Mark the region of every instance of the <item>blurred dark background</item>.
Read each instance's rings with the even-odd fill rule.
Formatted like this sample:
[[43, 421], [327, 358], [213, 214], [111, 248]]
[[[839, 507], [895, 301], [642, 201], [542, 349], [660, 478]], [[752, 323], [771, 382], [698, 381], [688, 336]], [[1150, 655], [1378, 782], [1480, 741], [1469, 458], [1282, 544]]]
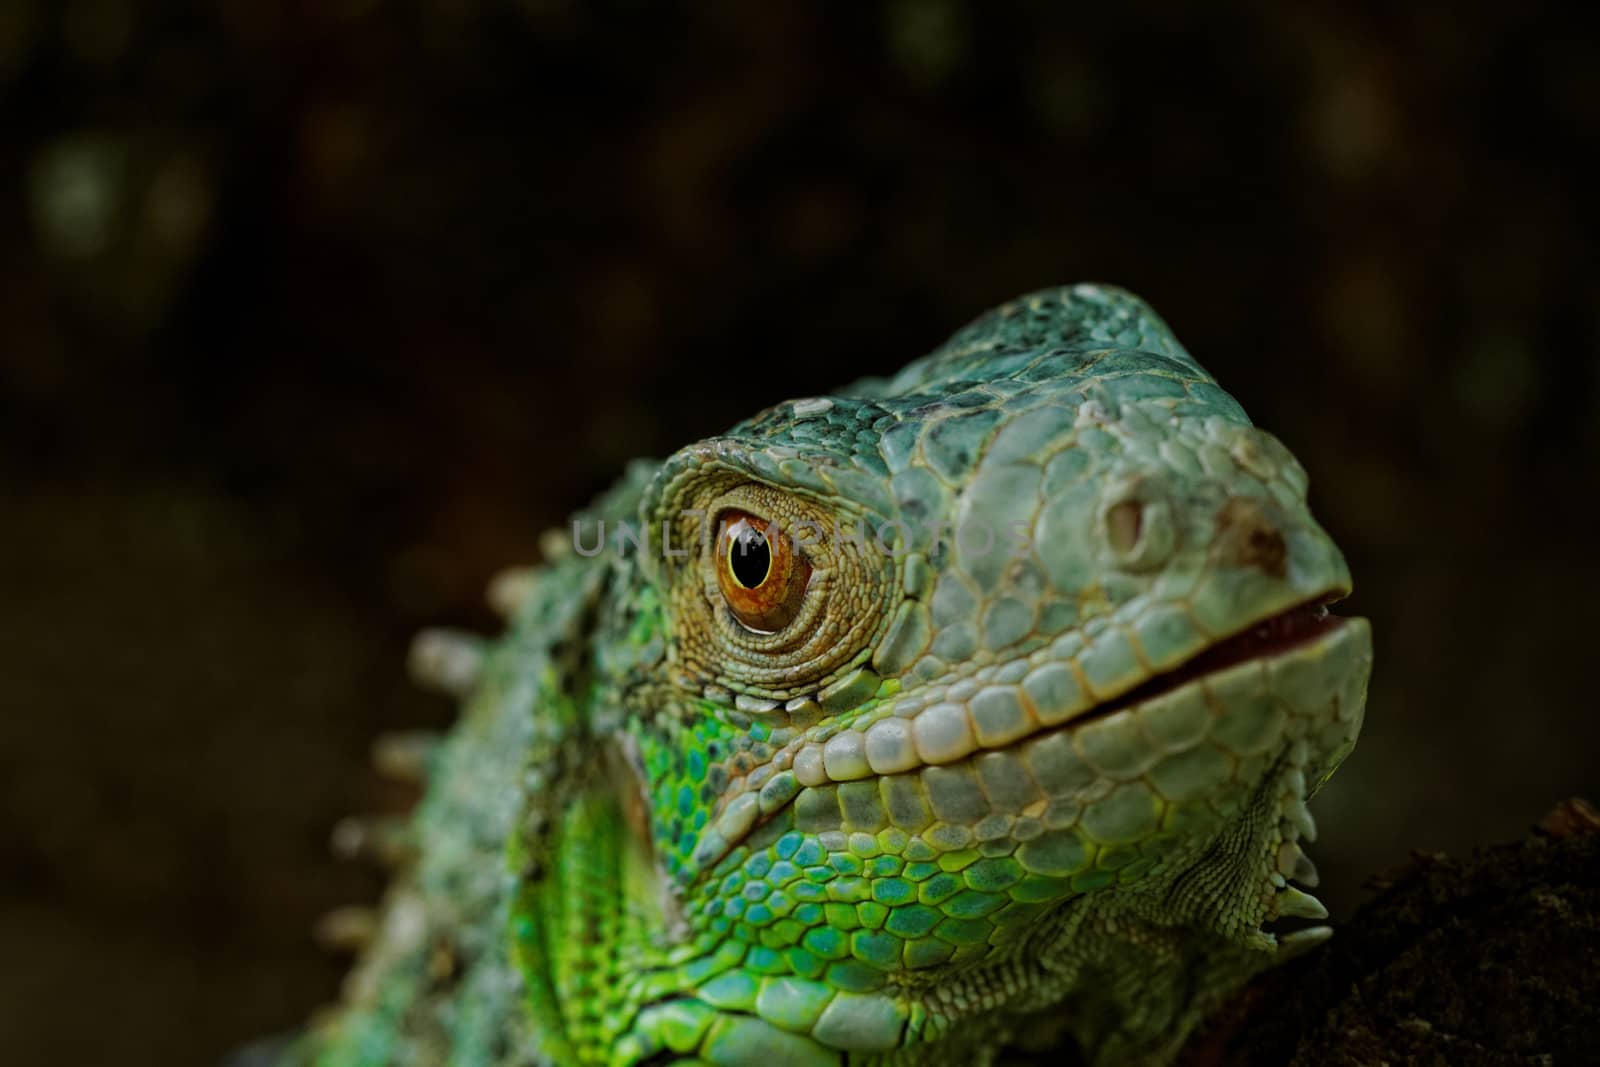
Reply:
[[100, 0], [3, 0], [0, 15], [0, 1058], [16, 1064], [205, 1064], [242, 1039], [285, 1028], [334, 995], [345, 963], [312, 943], [317, 914], [377, 896], [378, 873], [331, 858], [327, 831], [342, 813], [403, 807], [366, 761], [380, 729], [447, 724], [452, 709], [404, 681], [406, 641], [422, 625], [494, 626], [482, 588], [636, 455], [660, 455], [773, 402], [897, 367], [991, 304], [1041, 285], [1092, 279], [1124, 284], [1150, 299], [1208, 368], [1305, 461], [1320, 516], [1347, 550], [1379, 648], [1366, 735], [1318, 804], [1325, 900], [1347, 915], [1367, 877], [1409, 853], [1514, 839], [1558, 798], [1600, 791], [1594, 671], [1600, 567], [1592, 498], [1600, 487], [1600, 265], [1596, 257], [1600, 70], [1593, 29], [1538, 5], [1356, 7], [985, 4], [964, 0], [823, 5], [580, 3], [575, 0], [233, 0], [207, 5]]

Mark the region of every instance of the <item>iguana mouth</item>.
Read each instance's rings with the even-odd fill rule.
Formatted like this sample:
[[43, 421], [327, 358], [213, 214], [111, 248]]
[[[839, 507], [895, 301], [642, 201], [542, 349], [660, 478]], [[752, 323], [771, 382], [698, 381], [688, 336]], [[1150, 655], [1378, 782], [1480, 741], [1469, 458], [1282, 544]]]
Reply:
[[1177, 689], [1198, 679], [1250, 660], [1273, 657], [1309, 643], [1338, 629], [1347, 620], [1329, 612], [1329, 605], [1341, 597], [1335, 594], [1325, 594], [1260, 621], [1249, 627], [1208, 647], [1174, 668], [1151, 677], [1133, 688], [1094, 707], [1063, 724], [1068, 729], [1140, 704]]
[[[927, 758], [919, 750], [917, 758], [885, 771], [864, 760], [841, 775], [837, 766], [829, 766], [828, 739], [803, 738], [796, 741], [781, 780], [787, 788], [762, 791], [775, 793], [764, 807], [754, 799], [726, 804], [716, 825], [717, 835], [696, 859], [702, 865], [713, 863], [757, 827], [764, 825], [808, 788], [828, 789], [843, 782], [865, 779], [937, 778], [970, 771], [979, 757], [1003, 754], [1012, 759], [1042, 748], [1053, 750], [1070, 739], [1100, 732], [1119, 712], [1163, 709], [1202, 683], [1217, 690], [1216, 698], [1224, 703], [1237, 699], [1240, 685], [1250, 686], [1234, 668], [1246, 663], [1284, 661], [1335, 637], [1351, 620], [1329, 614], [1328, 605], [1346, 595], [1343, 588], [1333, 588], [1290, 608], [1268, 616], [1196, 652], [1188, 659], [1114, 696], [1051, 721], [1030, 712], [1033, 728], [1000, 743], [987, 743], [969, 733], [961, 750], [941, 758]], [[842, 813], [830, 794], [821, 808], [824, 818], [812, 825], [809, 807], [799, 811], [803, 831], [829, 829]], [[1027, 803], [990, 805], [984, 801], [985, 813], [1018, 814]], [[1070, 787], [1044, 772], [1041, 793], [1053, 795]], [[949, 715], [949, 703], [932, 705], [920, 713]], [[916, 720], [890, 720], [914, 725], [894, 727], [904, 733], [914, 730]], [[746, 796], [753, 793], [776, 774], [767, 774]]]
[[[727, 802], [694, 856], [696, 869], [708, 870], [738, 844], [788, 810], [801, 833], [843, 831], [852, 816], [837, 790], [859, 779], [876, 779], [866, 821], [891, 823], [908, 812], [912, 823], [940, 826], [950, 848], [967, 848], [981, 829], [1006, 837], [1018, 819], [1028, 819], [1047, 832], [1065, 832], [1109, 788], [1143, 778], [1142, 790], [1160, 792], [1169, 803], [1184, 804], [1201, 789], [1225, 790], [1241, 760], [1260, 754], [1283, 737], [1283, 716], [1341, 715], [1344, 705], [1334, 692], [1321, 693], [1330, 676], [1318, 664], [1349, 655], [1362, 639], [1363, 620], [1332, 615], [1327, 607], [1346, 593], [1338, 587], [1256, 622], [1113, 697], [999, 744], [974, 744], [951, 758], [919, 761], [887, 772], [861, 766], [847, 777], [830, 775], [824, 741], [804, 740], [792, 772], [778, 778], [787, 786], [764, 811], [756, 799]], [[1117, 818], [1148, 815], [1143, 798], [1137, 804], [1113, 805]], [[1287, 695], [1276, 687], [1291, 678], [1290, 686], [1312, 685], [1317, 691]], [[812, 766], [800, 773], [805, 748], [811, 749]], [[1203, 740], [1216, 738], [1230, 754]]]

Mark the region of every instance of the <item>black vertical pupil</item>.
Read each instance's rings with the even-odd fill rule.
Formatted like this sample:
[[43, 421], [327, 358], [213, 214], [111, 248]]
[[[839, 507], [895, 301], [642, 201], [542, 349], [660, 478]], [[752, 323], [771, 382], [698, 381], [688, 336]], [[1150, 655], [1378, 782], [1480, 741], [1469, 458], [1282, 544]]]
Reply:
[[771, 561], [770, 550], [763, 535], [756, 530], [747, 528], [739, 534], [731, 548], [730, 564], [733, 575], [743, 588], [752, 589], [759, 587], [766, 579], [770, 570]]

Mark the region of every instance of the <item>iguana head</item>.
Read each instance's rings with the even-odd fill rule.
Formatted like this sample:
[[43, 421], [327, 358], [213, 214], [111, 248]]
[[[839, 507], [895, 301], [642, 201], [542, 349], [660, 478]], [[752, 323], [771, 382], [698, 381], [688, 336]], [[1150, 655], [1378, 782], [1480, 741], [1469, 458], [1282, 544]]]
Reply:
[[647, 491], [641, 517], [652, 535], [632, 572], [630, 640], [654, 652], [623, 686], [618, 740], [642, 797], [641, 833], [666, 896], [636, 902], [647, 938], [621, 1031], [639, 1054], [743, 1062], [741, 1049], [773, 1048], [769, 1061], [835, 1063], [839, 1055], [933, 1045], [918, 1057], [996, 1043], [1048, 1008], [1085, 1044], [1115, 1051], [1165, 1048], [1213, 998], [1274, 951], [1262, 922], [1319, 908], [1284, 879], [1313, 877], [1298, 842], [1314, 833], [1303, 802], [1349, 752], [1359, 728], [1371, 649], [1366, 623], [1325, 612], [1351, 588], [1344, 559], [1307, 510], [1305, 471], [1276, 439], [1257, 429], [1141, 301], [1114, 289], [1082, 286], [1036, 294], [988, 314], [891, 379], [867, 381], [838, 395], [787, 402], [670, 458]]

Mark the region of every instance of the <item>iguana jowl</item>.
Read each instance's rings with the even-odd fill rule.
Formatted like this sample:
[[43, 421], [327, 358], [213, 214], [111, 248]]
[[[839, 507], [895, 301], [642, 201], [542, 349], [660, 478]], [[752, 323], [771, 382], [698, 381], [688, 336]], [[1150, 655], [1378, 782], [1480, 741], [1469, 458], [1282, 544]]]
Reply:
[[574, 524], [571, 549], [531, 573], [505, 636], [442, 658], [475, 666], [460, 721], [432, 760], [426, 797], [412, 824], [419, 856], [388, 891], [379, 932], [347, 982], [344, 1001], [291, 1054], [314, 1064], [987, 1064], [1007, 1045], [1070, 1037], [1094, 1063], [1164, 1062], [1196, 1022], [1251, 974], [1327, 928], [1276, 937], [1261, 927], [1279, 916], [1322, 917], [1321, 905], [1286, 881], [1316, 882], [1299, 844], [1315, 835], [1305, 802], [1353, 747], [1371, 663], [1368, 624], [1325, 612], [1350, 586], [1344, 560], [1306, 510], [1306, 474], [1284, 447], [1250, 421], [1140, 300], [1105, 286], [1041, 291], [983, 316], [927, 358], [829, 397], [785, 402], [660, 464], [639, 464]]

